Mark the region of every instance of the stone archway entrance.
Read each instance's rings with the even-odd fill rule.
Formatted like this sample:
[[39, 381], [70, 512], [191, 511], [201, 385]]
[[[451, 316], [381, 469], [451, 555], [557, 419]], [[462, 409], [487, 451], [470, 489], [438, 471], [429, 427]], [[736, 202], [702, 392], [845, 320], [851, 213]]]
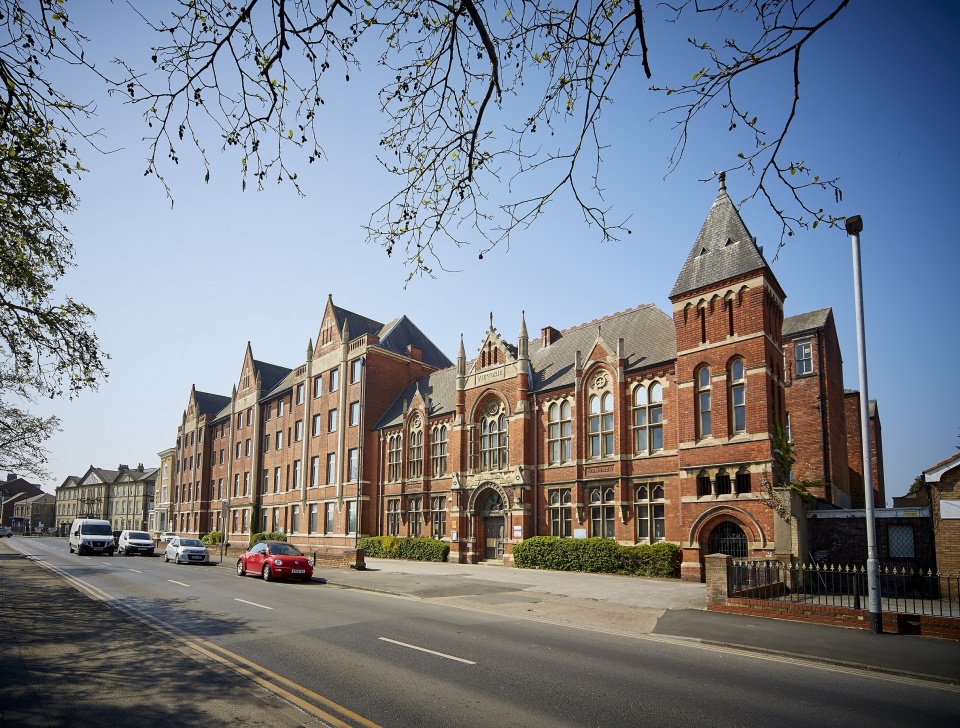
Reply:
[[738, 525], [731, 521], [723, 521], [714, 528], [707, 539], [707, 554], [719, 553], [728, 555], [736, 559], [745, 559], [748, 554], [748, 543], [745, 533]]
[[483, 540], [480, 555], [483, 560], [502, 560], [504, 551], [505, 531], [505, 505], [501, 494], [491, 488], [481, 501], [477, 513]]

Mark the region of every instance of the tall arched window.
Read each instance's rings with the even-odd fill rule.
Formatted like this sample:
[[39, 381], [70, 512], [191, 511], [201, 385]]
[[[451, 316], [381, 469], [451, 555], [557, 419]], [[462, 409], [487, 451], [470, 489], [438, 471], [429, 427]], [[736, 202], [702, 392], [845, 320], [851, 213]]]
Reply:
[[696, 377], [697, 393], [697, 406], [698, 438], [710, 437], [712, 434], [711, 401], [711, 381], [709, 368], [705, 366], [699, 369]]
[[401, 435], [397, 434], [389, 437], [388, 442], [388, 468], [387, 477], [389, 481], [395, 481], [400, 480], [401, 474], [401, 446], [402, 440]]
[[433, 429], [432, 434], [432, 464], [434, 477], [440, 477], [446, 473], [447, 465], [448, 439], [448, 433], [446, 425], [442, 425]]
[[607, 457], [614, 454], [614, 438], [613, 397], [610, 392], [606, 392], [601, 395], [592, 395], [589, 400], [588, 432], [589, 436], [589, 458]]
[[615, 499], [614, 488], [592, 488], [589, 495], [590, 503], [591, 537], [615, 538]]
[[731, 434], [746, 433], [745, 396], [745, 375], [744, 364], [741, 359], [735, 359], [730, 366], [729, 380], [730, 392]]
[[410, 432], [409, 443], [408, 478], [417, 479], [422, 477], [423, 463], [423, 433], [422, 429], [415, 429]]
[[567, 400], [560, 403], [552, 403], [548, 409], [548, 456], [550, 465], [565, 462], [571, 461], [571, 405]]
[[652, 453], [663, 449], [662, 402], [662, 385], [658, 382], [653, 382], [647, 387], [640, 386], [634, 392], [634, 430], [635, 452], [639, 454]]
[[507, 427], [506, 416], [495, 402], [492, 406], [487, 407], [488, 415], [483, 418], [480, 429], [480, 447], [481, 469], [485, 471], [506, 469], [508, 465], [507, 440]]

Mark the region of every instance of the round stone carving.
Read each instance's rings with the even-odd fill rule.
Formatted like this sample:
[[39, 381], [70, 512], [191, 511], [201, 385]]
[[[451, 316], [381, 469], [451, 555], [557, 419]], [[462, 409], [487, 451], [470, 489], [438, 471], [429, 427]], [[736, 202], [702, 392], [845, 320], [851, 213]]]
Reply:
[[492, 398], [487, 404], [485, 408], [486, 413], [488, 416], [492, 416], [498, 413], [500, 409], [500, 402]]
[[607, 384], [607, 377], [605, 373], [601, 373], [596, 376], [594, 382], [596, 389], [604, 389]]
[[419, 428], [421, 425], [421, 418], [419, 414], [415, 414], [411, 421], [411, 426], [414, 428]]

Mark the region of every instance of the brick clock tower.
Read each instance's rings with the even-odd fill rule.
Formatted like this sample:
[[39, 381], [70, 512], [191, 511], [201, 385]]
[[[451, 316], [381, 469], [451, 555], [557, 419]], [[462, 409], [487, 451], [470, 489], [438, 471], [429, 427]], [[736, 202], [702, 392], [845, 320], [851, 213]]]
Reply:
[[671, 293], [677, 345], [676, 373], [679, 422], [678, 463], [680, 490], [682, 570], [687, 579], [700, 577], [703, 554], [719, 551], [742, 557], [763, 557], [777, 551], [774, 541], [776, 513], [765, 503], [773, 477], [772, 444], [773, 423], [784, 411], [782, 330], [784, 293], [726, 191], [725, 175], [721, 172], [719, 192]]

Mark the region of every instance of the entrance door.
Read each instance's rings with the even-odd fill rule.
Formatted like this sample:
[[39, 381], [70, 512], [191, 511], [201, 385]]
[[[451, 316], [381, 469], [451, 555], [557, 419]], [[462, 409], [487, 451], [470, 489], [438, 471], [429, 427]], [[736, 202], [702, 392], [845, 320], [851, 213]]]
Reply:
[[739, 559], [746, 559], [748, 548], [746, 536], [741, 528], [732, 522], [726, 521], [721, 523], [712, 531], [707, 542], [707, 554], [720, 553]]
[[503, 516], [489, 516], [484, 519], [484, 529], [485, 539], [484, 558], [488, 560], [502, 560], [504, 549], [504, 520]]

